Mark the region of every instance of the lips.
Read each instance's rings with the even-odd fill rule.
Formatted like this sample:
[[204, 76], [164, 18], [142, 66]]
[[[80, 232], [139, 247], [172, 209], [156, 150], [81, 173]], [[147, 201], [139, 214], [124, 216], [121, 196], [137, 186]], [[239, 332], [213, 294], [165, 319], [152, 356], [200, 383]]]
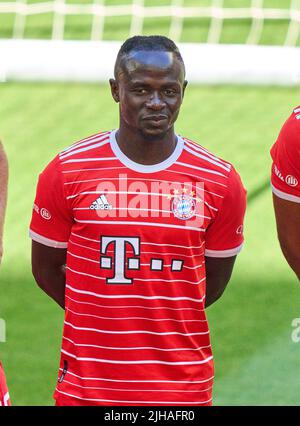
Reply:
[[149, 121], [156, 122], [160, 122], [164, 120], [166, 120], [169, 118], [165, 115], [150, 115], [152, 116], [148, 116], [144, 117], [144, 120]]

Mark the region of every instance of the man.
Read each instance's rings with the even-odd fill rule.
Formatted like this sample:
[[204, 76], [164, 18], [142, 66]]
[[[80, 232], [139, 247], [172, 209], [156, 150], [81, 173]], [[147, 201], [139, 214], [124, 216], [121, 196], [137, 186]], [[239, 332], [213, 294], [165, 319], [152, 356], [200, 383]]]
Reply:
[[300, 151], [300, 107], [296, 107], [283, 126], [276, 141], [271, 150], [271, 155], [273, 160], [271, 181], [273, 194], [273, 201], [276, 219], [278, 236], [282, 251], [287, 261], [300, 280], [300, 228], [299, 224], [300, 210], [300, 171], [299, 167]]
[[[5, 213], [7, 200], [7, 195], [8, 173], [8, 165], [7, 158], [2, 144], [0, 141], [0, 263], [3, 255], [3, 233]], [[4, 371], [0, 361], [0, 406], [4, 406], [11, 405], [10, 402]], [[1, 308], [1, 298], [0, 300], [0, 310]]]
[[245, 207], [245, 191], [234, 168], [199, 145], [175, 134], [174, 129], [186, 86], [184, 64], [178, 48], [171, 40], [160, 36], [137, 36], [127, 40], [120, 49], [115, 66], [115, 78], [110, 80], [112, 97], [119, 105], [119, 127], [117, 131], [104, 132], [82, 140], [61, 152], [40, 175], [31, 226], [33, 274], [40, 287], [65, 310], [65, 318], [59, 379], [54, 396], [58, 405], [211, 405], [214, 373], [208, 326], [204, 309], [220, 297], [230, 278], [235, 258], [243, 243], [242, 226]]

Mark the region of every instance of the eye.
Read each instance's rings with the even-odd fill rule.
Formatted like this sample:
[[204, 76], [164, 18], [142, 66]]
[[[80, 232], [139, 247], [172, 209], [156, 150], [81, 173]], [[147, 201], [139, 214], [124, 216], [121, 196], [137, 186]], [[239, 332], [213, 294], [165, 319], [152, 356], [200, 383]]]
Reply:
[[135, 94], [140, 95], [145, 95], [147, 92], [148, 91], [144, 88], [140, 87], [138, 88], [134, 88], [133, 91]]
[[165, 89], [164, 93], [168, 96], [173, 96], [177, 94], [177, 91], [173, 89]]

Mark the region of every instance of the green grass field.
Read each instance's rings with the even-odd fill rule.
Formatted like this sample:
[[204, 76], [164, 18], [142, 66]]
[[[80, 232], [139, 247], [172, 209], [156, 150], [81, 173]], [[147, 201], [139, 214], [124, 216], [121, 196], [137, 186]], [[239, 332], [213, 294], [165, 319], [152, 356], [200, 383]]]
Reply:
[[[300, 286], [281, 255], [277, 241], [269, 182], [270, 157], [269, 150], [283, 122], [294, 106], [299, 104], [300, 88], [280, 88], [212, 86], [190, 86], [187, 92], [176, 131], [196, 140], [217, 154], [234, 163], [248, 189], [249, 201], [246, 223], [246, 244], [238, 259], [232, 280], [223, 298], [208, 310], [216, 368], [214, 399], [215, 405], [300, 405], [299, 361], [300, 357], [300, 344], [291, 342], [292, 320], [300, 315]], [[0, 317], [7, 322], [7, 343], [0, 343], [0, 357], [5, 367], [13, 405], [53, 405], [52, 395], [56, 382], [63, 318], [63, 312], [36, 287], [30, 271], [30, 244], [28, 230], [38, 173], [60, 149], [85, 136], [117, 126], [117, 108], [110, 98], [108, 86], [63, 84], [25, 84], [10, 83], [0, 85], [0, 137], [4, 142], [10, 161], [9, 199], [5, 232], [5, 254], [0, 273]], [[26, 19], [25, 38], [51, 39], [53, 14], [30, 16]], [[68, 16], [65, 22], [65, 39], [90, 39], [92, 16]], [[210, 20], [190, 18], [184, 21], [181, 42], [206, 42]], [[250, 20], [224, 22], [220, 43], [245, 43], [251, 24]], [[279, 20], [264, 23], [260, 44], [283, 45], [288, 27], [288, 21]], [[130, 17], [106, 18], [103, 40], [121, 40], [129, 35]], [[143, 30], [145, 34], [169, 34], [170, 18], [145, 19]], [[0, 15], [0, 38], [12, 38], [15, 15]], [[264, 7], [290, 8], [291, 0], [264, 0]], [[224, 0], [224, 7], [248, 7], [252, 0]], [[184, 0], [186, 6], [211, 5], [211, 0]], [[172, 0], [145, 0], [145, 6], [170, 4]], [[106, 5], [129, 4], [130, 0], [105, 0]], [[67, 3], [91, 3], [91, 0], [66, 0]], [[29, 4], [45, 0], [28, 0]]]
[[[187, 90], [180, 118], [177, 124], [177, 132], [195, 139], [217, 154], [233, 162], [240, 173], [249, 194], [249, 205], [246, 220], [246, 244], [238, 259], [232, 280], [223, 298], [208, 310], [216, 368], [214, 399], [215, 405], [300, 405], [299, 361], [300, 357], [300, 344], [291, 342], [292, 320], [300, 315], [300, 285], [284, 261], [278, 246], [272, 209], [271, 195], [268, 185], [270, 163], [269, 150], [284, 120], [299, 102], [300, 88], [272, 88], [213, 86], [190, 86]], [[10, 161], [9, 199], [5, 232], [5, 255], [0, 274], [0, 317], [5, 319], [7, 324], [7, 343], [0, 343], [0, 355], [6, 370], [12, 401], [16, 405], [53, 405], [52, 395], [56, 381], [63, 317], [61, 310], [36, 287], [30, 271], [30, 243], [28, 229], [38, 173], [60, 149], [89, 134], [116, 127], [118, 123], [118, 111], [110, 96], [108, 86], [63, 84], [8, 84], [0, 85], [0, 130]]]
[[[52, 39], [53, 13], [29, 15], [26, 19], [24, 38]], [[210, 19], [191, 17], [184, 19], [182, 32], [179, 42], [206, 42], [211, 22]], [[250, 19], [228, 19], [224, 22], [220, 39], [220, 43], [245, 43], [252, 23]], [[87, 40], [91, 38], [92, 15], [77, 16], [73, 15], [68, 15], [65, 20], [64, 39], [78, 39]], [[263, 29], [259, 43], [271, 45], [283, 45], [289, 24], [288, 20], [265, 20]], [[107, 17], [105, 20], [103, 36], [103, 40], [121, 40], [129, 36], [131, 16], [121, 16], [119, 17]], [[168, 35], [171, 19], [167, 17], [156, 18], [145, 18], [143, 25], [143, 34], [158, 34]], [[15, 14], [0, 14], [0, 38], [12, 38]], [[290, 9], [291, 0], [264, 0], [263, 4], [265, 8], [275, 8]], [[250, 7], [252, 0], [223, 0], [223, 8], [233, 8]], [[183, 6], [211, 6], [213, 0], [183, 0]], [[172, 0], [145, 0], [144, 4], [148, 7], [172, 4]], [[104, 4], [109, 6], [131, 4], [132, 0], [105, 0]], [[91, 4], [94, 0], [64, 0], [70, 4]], [[40, 3], [48, 0], [27, 0], [27, 3]], [[296, 44], [300, 47], [300, 36]]]

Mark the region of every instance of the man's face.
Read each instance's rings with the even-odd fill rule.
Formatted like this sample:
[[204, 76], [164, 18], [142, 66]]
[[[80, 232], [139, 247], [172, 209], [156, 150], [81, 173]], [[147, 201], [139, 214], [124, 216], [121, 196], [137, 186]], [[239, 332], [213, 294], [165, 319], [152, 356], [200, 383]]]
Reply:
[[145, 138], [162, 138], [173, 125], [177, 118], [183, 98], [184, 91], [187, 83], [184, 79], [184, 68], [182, 63], [172, 52], [156, 51], [133, 51], [123, 59], [117, 71], [116, 80], [110, 80], [112, 94], [115, 100], [120, 103], [120, 111], [121, 119], [130, 129], [140, 131]]

